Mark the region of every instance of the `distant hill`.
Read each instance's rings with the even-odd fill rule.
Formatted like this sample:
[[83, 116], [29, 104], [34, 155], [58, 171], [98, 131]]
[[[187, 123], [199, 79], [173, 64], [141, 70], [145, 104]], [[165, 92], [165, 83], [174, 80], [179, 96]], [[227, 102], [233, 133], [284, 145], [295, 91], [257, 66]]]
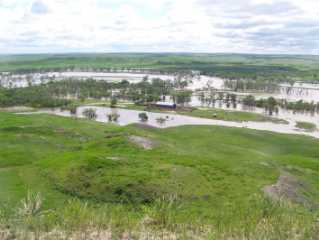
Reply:
[[94, 71], [113, 69], [123, 70], [124, 69], [144, 69], [168, 72], [176, 72], [194, 70], [201, 71], [202, 74], [213, 75], [228, 78], [239, 78], [267, 80], [273, 81], [308, 80], [312, 81], [319, 80], [319, 56], [311, 55], [264, 55], [242, 54], [226, 54], [192, 53], [89, 53], [73, 53], [71, 54], [42, 54], [0, 55], [0, 71], [23, 72], [46, 71], [71, 69], [77, 69]]

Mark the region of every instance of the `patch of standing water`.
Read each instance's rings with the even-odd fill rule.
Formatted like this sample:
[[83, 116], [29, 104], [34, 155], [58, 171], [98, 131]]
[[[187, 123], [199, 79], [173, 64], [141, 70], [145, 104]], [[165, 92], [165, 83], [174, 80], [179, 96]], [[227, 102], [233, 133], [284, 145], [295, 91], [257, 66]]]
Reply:
[[[268, 131], [287, 134], [301, 134], [319, 138], [319, 131], [309, 132], [299, 130], [295, 128], [295, 122], [293, 121], [289, 122], [289, 124], [280, 124], [269, 122], [236, 122], [217, 120], [201, 118], [186, 116], [175, 114], [156, 113], [150, 112], [144, 112], [148, 115], [148, 120], [145, 124], [155, 127], [160, 128], [164, 128], [181, 126], [186, 125], [213, 125], [229, 127], [246, 128], [251, 129]], [[99, 122], [109, 122], [108, 115], [114, 113], [120, 115], [116, 123], [123, 126], [135, 123], [141, 123], [138, 114], [145, 111], [130, 110], [124, 109], [116, 109], [105, 107], [82, 106], [77, 108], [76, 114], [72, 115], [69, 111], [64, 111], [60, 109], [48, 110], [43, 110], [37, 113], [45, 113], [52, 114], [60, 116], [70, 117], [74, 116], [80, 118], [84, 118], [83, 112], [87, 109], [94, 109], [97, 116], [95, 120]], [[159, 122], [159, 119], [164, 120]], [[24, 114], [30, 114], [29, 112]]]

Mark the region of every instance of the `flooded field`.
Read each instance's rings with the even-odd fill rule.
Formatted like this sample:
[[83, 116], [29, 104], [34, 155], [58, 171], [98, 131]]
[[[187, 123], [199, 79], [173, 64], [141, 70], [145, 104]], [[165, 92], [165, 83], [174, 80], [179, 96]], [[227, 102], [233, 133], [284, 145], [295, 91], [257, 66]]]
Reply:
[[309, 102], [313, 101], [315, 102], [319, 102], [319, 84], [315, 84], [307, 83], [296, 82], [296, 83], [291, 86], [292, 85], [286, 84], [281, 84], [280, 87], [280, 92], [281, 93], [276, 96], [278, 98], [285, 99], [289, 101], [301, 100]]
[[[47, 83], [51, 81], [59, 81], [69, 79], [74, 79], [83, 80], [92, 79], [102, 81], [119, 82], [123, 80], [126, 80], [132, 83], [136, 83], [141, 82], [144, 78], [153, 79], [159, 78], [163, 80], [168, 80], [172, 81], [178, 77], [175, 75], [156, 74], [136, 73], [131, 73], [125, 72], [121, 73], [93, 72], [50, 72], [46, 73], [40, 73], [12, 75], [0, 75], [0, 82], [1, 86], [8, 88], [18, 88], [27, 87], [31, 85], [36, 85], [43, 84]], [[208, 86], [213, 87], [217, 89], [224, 89], [224, 80], [220, 78], [207, 76], [196, 76], [188, 80], [192, 81], [188, 87], [188, 88], [192, 90], [201, 89]]]
[[99, 122], [110, 122], [109, 117], [110, 114], [114, 114], [118, 116], [117, 120], [113, 122], [122, 126], [141, 122], [139, 115], [142, 112], [146, 113], [148, 117], [147, 121], [143, 123], [153, 127], [162, 128], [174, 127], [186, 125], [213, 125], [229, 127], [234, 127], [268, 131], [289, 134], [302, 134], [314, 137], [319, 139], [319, 131], [309, 132], [300, 130], [295, 127], [296, 123], [293, 119], [288, 120], [289, 124], [283, 124], [268, 122], [237, 122], [217, 120], [193, 117], [175, 114], [157, 113], [123, 109], [118, 109], [105, 107], [85, 106], [77, 107], [76, 113], [73, 114], [69, 111], [59, 109], [49, 110], [42, 110], [38, 112], [26, 113], [24, 114], [31, 114], [44, 113], [67, 117], [85, 118], [84, 110], [90, 109], [94, 109], [96, 114], [95, 120]]
[[[227, 105], [224, 101], [217, 101], [213, 104], [203, 104], [198, 97], [194, 96], [193, 96], [190, 103], [188, 104], [192, 107], [203, 108], [213, 108], [225, 110], [230, 111], [234, 111], [249, 112], [267, 115], [265, 109], [256, 107], [250, 107], [246, 106], [241, 103], [236, 103], [236, 107], [235, 107], [231, 104]], [[278, 113], [274, 113], [273, 117], [279, 118], [282, 119], [289, 121], [305, 121], [313, 123], [319, 125], [319, 114], [316, 112], [313, 113], [309, 112], [296, 112], [279, 107], [278, 108]]]
[[[47, 83], [51, 81], [59, 81], [69, 79], [77, 79], [82, 80], [93, 79], [103, 81], [118, 82], [124, 80], [126, 80], [132, 83], [136, 83], [141, 81], [146, 77], [149, 79], [159, 78], [163, 80], [168, 80], [172, 81], [177, 78], [177, 75], [140, 73], [124, 72], [75, 72], [69, 71], [67, 72], [51, 72], [43, 73], [21, 74], [0, 74], [0, 85], [6, 88], [18, 88]], [[244, 96], [247, 95], [254, 95], [257, 99], [262, 98], [274, 97], [278, 99], [285, 99], [289, 101], [296, 101], [301, 100], [309, 102], [319, 102], [319, 84], [297, 82], [292, 85], [290, 84], [279, 84], [279, 92], [273, 93], [251, 92], [235, 92], [235, 94]], [[191, 90], [198, 90], [208, 88], [213, 88], [217, 90], [227, 91], [231, 90], [225, 87], [225, 83], [226, 79], [202, 75], [196, 75], [192, 77], [183, 77], [191, 82], [187, 88]]]
[[[319, 84], [305, 83], [297, 82], [292, 85], [290, 84], [280, 84], [280, 91], [276, 93], [244, 92], [233, 92], [225, 88], [225, 79], [202, 75], [196, 75], [192, 76], [184, 76], [184, 80], [186, 79], [190, 82], [187, 88], [194, 91], [194, 93], [188, 105], [192, 107], [213, 108], [235, 111], [241, 111], [265, 114], [265, 110], [261, 108], [244, 106], [241, 101], [237, 101], [235, 106], [232, 104], [227, 104], [223, 101], [216, 100], [213, 104], [208, 104], [201, 101], [199, 93], [194, 90], [214, 89], [217, 91], [225, 91], [228, 93], [237, 95], [238, 99], [242, 98], [248, 95], [253, 95], [256, 99], [274, 97], [277, 99], [284, 99], [288, 101], [296, 101], [301, 100], [315, 103], [319, 102]], [[59, 81], [69, 79], [81, 79], [79, 80], [94, 79], [100, 81], [105, 81], [118, 82], [123, 80], [127, 80], [132, 83], [136, 83], [141, 81], [147, 77], [148, 80], [158, 78], [165, 80], [173, 81], [179, 77], [175, 75], [155, 74], [124, 72], [75, 72], [69, 71], [67, 72], [59, 72], [37, 73], [20, 75], [2, 74], [0, 76], [0, 81], [2, 86], [7, 88], [22, 87], [26, 87], [32, 85], [44, 84], [50, 81]], [[284, 109], [278, 107], [278, 111], [274, 116], [288, 121], [298, 122], [296, 121], [306, 121], [319, 125], [319, 117], [318, 113], [302, 113]], [[167, 95], [166, 101], [173, 101]], [[176, 122], [174, 121], [166, 124], [173, 124]]]

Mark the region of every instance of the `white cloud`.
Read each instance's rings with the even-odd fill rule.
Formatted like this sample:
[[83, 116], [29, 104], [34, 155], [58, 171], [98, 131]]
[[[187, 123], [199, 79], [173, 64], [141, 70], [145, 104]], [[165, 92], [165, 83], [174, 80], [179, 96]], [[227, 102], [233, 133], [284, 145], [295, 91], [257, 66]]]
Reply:
[[301, 53], [313, 53], [318, 54], [319, 34], [319, 3], [314, 0], [161, 0], [154, 1], [137, 0], [0, 0], [0, 53], [38, 52], [58, 52], [91, 51], [99, 52], [114, 51], [151, 51], [216, 52]]

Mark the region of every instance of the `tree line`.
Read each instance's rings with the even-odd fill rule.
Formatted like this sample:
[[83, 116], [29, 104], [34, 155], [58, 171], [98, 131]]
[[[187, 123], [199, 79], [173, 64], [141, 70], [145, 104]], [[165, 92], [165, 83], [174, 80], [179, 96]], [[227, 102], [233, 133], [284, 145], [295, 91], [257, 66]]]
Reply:
[[271, 115], [274, 113], [278, 113], [279, 109], [280, 108], [293, 111], [295, 113], [303, 113], [308, 112], [313, 114], [315, 113], [319, 113], [319, 103], [311, 102], [306, 102], [302, 100], [301, 100], [294, 102], [290, 102], [286, 100], [276, 100], [275, 98], [271, 97], [270, 97], [266, 99], [255, 99], [255, 97], [251, 95], [245, 97], [242, 101], [243, 105], [245, 106], [252, 107], [256, 107], [263, 108]]
[[100, 81], [92, 79], [86, 80], [78, 80], [70, 79], [57, 82], [52, 82], [35, 86], [31, 86], [24, 88], [16, 88], [10, 89], [0, 88], [0, 107], [7, 107], [21, 105], [26, 105], [34, 107], [61, 107], [69, 105], [73, 99], [79, 99], [83, 101], [86, 99], [109, 99], [115, 103], [116, 99], [120, 99], [132, 101], [138, 104], [145, 104], [157, 101], [164, 101], [168, 95], [178, 104], [184, 104], [190, 101], [191, 99], [192, 92], [186, 89], [189, 83], [189, 81], [182, 78], [178, 78], [173, 81], [164, 80], [157, 78], [149, 80], [146, 76], [141, 82], [135, 83], [131, 83], [127, 80], [123, 80], [119, 82], [114, 82]]

